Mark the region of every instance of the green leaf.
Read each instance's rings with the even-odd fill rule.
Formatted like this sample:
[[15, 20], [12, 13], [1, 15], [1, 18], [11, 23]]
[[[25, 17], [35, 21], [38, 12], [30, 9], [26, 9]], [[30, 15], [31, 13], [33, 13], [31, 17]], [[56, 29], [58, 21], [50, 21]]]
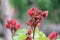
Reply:
[[23, 28], [25, 29], [21, 29], [16, 32], [13, 38], [15, 40], [25, 40], [26, 38], [27, 29]]
[[[15, 39], [13, 40], [25, 40], [27, 36], [26, 33], [27, 33], [27, 29], [25, 28], [18, 30], [15, 34], [13, 38]], [[48, 40], [48, 39], [45, 34], [37, 29], [36, 28], [35, 33], [34, 39], [35, 38], [34, 40]], [[33, 31], [31, 34], [31, 37], [33, 37]]]
[[38, 27], [35, 31], [35, 38], [34, 36], [35, 39], [33, 40], [48, 40], [48, 39], [45, 34], [41, 31], [38, 30]]

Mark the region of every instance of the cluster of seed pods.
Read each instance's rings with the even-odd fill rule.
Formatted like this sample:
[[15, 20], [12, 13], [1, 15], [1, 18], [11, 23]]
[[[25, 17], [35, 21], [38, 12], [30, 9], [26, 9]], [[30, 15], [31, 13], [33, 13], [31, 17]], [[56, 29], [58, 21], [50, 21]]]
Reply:
[[44, 11], [37, 9], [39, 8], [34, 7], [32, 8], [27, 11], [27, 13], [30, 18], [30, 19], [27, 23], [31, 28], [33, 32], [33, 40], [34, 38], [35, 28], [40, 26], [43, 19], [48, 16], [48, 11]]
[[19, 28], [20, 30], [20, 24], [18, 23], [17, 22], [15, 19], [7, 19], [6, 22], [6, 28], [11, 30], [11, 32], [13, 31], [16, 32]]
[[33, 28], [35, 24], [35, 26], [40, 26], [40, 22], [46, 17], [48, 16], [48, 11], [42, 11], [35, 7], [34, 7], [30, 9], [29, 9], [27, 13], [30, 18], [32, 18], [26, 23], [29, 25]]
[[50, 40], [54, 40], [58, 38], [58, 33], [54, 31], [53, 33], [52, 31], [52, 33], [48, 35], [48, 37]]

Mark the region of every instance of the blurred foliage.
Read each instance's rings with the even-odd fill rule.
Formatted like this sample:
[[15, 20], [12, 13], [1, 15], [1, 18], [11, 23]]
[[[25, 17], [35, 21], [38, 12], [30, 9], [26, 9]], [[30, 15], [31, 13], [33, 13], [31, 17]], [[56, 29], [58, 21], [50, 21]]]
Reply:
[[26, 39], [27, 35], [26, 37], [27, 29], [25, 28], [23, 29], [21, 29], [16, 32], [13, 38], [15, 40], [22, 40]]
[[11, 6], [14, 6], [19, 12], [18, 16], [20, 19], [27, 10], [29, 6], [28, 3], [28, 1], [27, 0], [10, 0], [11, 4], [15, 4]]
[[60, 9], [60, 0], [10, 0], [10, 4], [16, 8], [16, 10], [18, 10], [19, 11], [18, 16], [18, 18], [21, 18], [26, 15], [27, 10], [32, 6], [30, 5], [34, 5], [35, 2], [35, 5], [39, 7], [40, 9], [44, 10], [48, 10], [49, 12], [48, 19], [52, 21], [52, 22], [59, 23], [60, 21], [60, 17], [59, 19], [60, 15], [60, 11], [59, 13]]

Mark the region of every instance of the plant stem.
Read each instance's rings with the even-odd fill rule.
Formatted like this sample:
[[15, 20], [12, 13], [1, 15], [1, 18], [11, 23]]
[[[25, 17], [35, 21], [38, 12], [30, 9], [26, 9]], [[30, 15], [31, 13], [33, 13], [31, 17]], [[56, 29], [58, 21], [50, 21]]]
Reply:
[[10, 30], [12, 31], [12, 40], [13, 40], [14, 32], [14, 30]]
[[36, 18], [34, 21], [33, 33], [33, 40], [34, 40], [35, 33], [36, 23]]

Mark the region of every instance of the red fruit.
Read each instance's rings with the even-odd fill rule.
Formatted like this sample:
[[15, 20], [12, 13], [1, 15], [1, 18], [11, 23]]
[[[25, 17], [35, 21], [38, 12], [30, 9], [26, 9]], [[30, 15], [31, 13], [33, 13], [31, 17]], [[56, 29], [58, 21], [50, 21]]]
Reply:
[[11, 30], [11, 28], [13, 28], [15, 27], [11, 24], [9, 25]]
[[57, 33], [56, 32], [52, 32], [52, 36], [53, 34], [55, 38], [57, 35]]
[[55, 36], [56, 38], [58, 34], [55, 32], [51, 32], [53, 33], [49, 34], [48, 38], [51, 39], [55, 38]]
[[10, 28], [11, 27], [7, 24], [6, 23], [6, 28]]
[[42, 14], [44, 18], [48, 16], [48, 11], [44, 11], [43, 14]]
[[47, 37], [50, 39], [54, 38], [53, 37], [51, 34]]
[[16, 29], [20, 29], [20, 24], [16, 24]]
[[33, 13], [31, 9], [29, 9], [27, 13], [29, 17], [30, 16], [33, 14]]
[[30, 20], [26, 23], [31, 26], [33, 25], [33, 21], [31, 20]]
[[42, 24], [38, 23], [37, 22], [36, 26], [40, 26]]
[[37, 15], [39, 11], [39, 9], [35, 7], [34, 7], [30, 9], [29, 9], [27, 13], [29, 15], [27, 16], [33, 17]]
[[12, 20], [11, 19], [7, 19], [7, 23], [10, 24], [12, 23]]
[[16, 25], [16, 20], [14, 18], [12, 21], [13, 26], [14, 25]]
[[31, 34], [31, 30], [28, 30], [28, 34], [30, 35]]
[[32, 17], [34, 14], [34, 12], [30, 11], [28, 14], [28, 16]]
[[14, 30], [15, 31], [19, 29], [20, 29], [20, 24], [17, 24], [15, 19], [7, 19], [6, 29], [7, 28], [11, 29], [11, 31]]

